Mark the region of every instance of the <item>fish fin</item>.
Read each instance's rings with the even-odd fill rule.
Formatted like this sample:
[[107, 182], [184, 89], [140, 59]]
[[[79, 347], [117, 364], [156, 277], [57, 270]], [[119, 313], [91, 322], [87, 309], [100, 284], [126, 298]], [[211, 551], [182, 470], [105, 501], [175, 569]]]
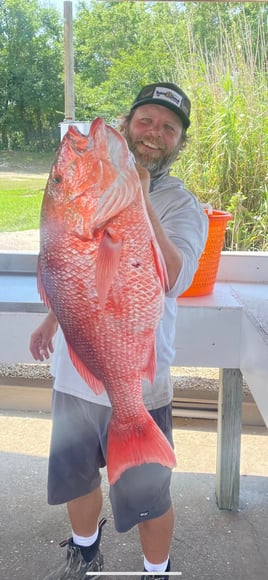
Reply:
[[117, 420], [113, 419], [112, 415], [109, 426], [107, 452], [107, 469], [109, 481], [111, 485], [115, 484], [125, 470], [146, 463], [158, 463], [171, 468], [176, 466], [176, 459], [174, 451], [165, 436], [145, 408], [144, 412], [138, 421], [133, 420], [128, 426], [121, 430]]
[[112, 229], [106, 229], [102, 240], [99, 247], [96, 265], [96, 288], [101, 308], [104, 309], [106, 300], [114, 278], [119, 266], [121, 248], [123, 243], [122, 239], [118, 237]]
[[153, 385], [156, 373], [156, 347], [154, 337], [153, 335], [152, 340], [152, 349], [148, 358], [148, 361], [146, 366], [143, 371], [143, 375], [142, 373], [143, 378], [147, 380]]
[[130, 176], [124, 174], [119, 176], [103, 194], [98, 201], [95, 211], [92, 217], [92, 225], [97, 229], [124, 210], [132, 203], [133, 203], [136, 197], [136, 193], [135, 184]]
[[74, 366], [80, 375], [88, 385], [94, 392], [97, 395], [101, 394], [105, 389], [103, 383], [98, 379], [95, 376], [85, 365], [75, 352], [68, 342], [67, 343], [68, 349], [71, 360]]
[[160, 248], [155, 240], [152, 240], [151, 244], [157, 271], [158, 274], [161, 282], [162, 287], [165, 291], [169, 290], [169, 281], [166, 266], [163, 255], [160, 249]]
[[44, 286], [42, 281], [41, 268], [40, 259], [40, 255], [38, 256], [37, 265], [37, 289], [41, 299], [43, 302], [47, 307], [47, 308], [51, 309], [51, 305], [49, 300], [46, 294]]

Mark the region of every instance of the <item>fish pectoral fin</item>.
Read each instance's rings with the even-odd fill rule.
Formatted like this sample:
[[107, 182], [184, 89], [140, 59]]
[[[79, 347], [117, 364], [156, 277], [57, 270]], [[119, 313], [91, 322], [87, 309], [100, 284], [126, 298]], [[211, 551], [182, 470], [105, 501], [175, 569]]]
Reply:
[[118, 177], [113, 182], [110, 186], [103, 194], [98, 201], [95, 211], [92, 217], [92, 222], [95, 228], [98, 228], [107, 223], [111, 219], [116, 216], [132, 204], [136, 200], [139, 183], [136, 172], [127, 171], [125, 172], [120, 172]]
[[171, 468], [176, 466], [176, 458], [173, 450], [169, 442], [166, 437], [145, 408], [143, 413], [137, 419], [130, 419], [128, 427], [121, 430], [116, 420], [111, 417], [108, 433], [107, 456], [107, 471], [110, 484], [113, 485], [119, 479], [123, 472], [132, 467], [147, 463], [157, 463]]
[[102, 240], [99, 247], [96, 265], [96, 288], [100, 306], [104, 309], [106, 300], [114, 278], [119, 266], [121, 249], [123, 242], [123, 240], [117, 236], [115, 232], [111, 229], [106, 229]]
[[72, 362], [74, 366], [80, 375], [88, 385], [94, 392], [97, 395], [101, 394], [105, 389], [104, 384], [98, 379], [90, 371], [83, 362], [78, 356], [71, 346], [67, 342], [69, 354]]

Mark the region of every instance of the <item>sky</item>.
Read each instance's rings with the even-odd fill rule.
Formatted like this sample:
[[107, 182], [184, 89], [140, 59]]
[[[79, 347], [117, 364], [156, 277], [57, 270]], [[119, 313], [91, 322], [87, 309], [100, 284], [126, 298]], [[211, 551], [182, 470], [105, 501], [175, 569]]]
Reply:
[[[47, 7], [52, 7], [58, 9], [59, 13], [63, 16], [63, 12], [64, 0], [42, 0], [42, 4]], [[78, 6], [79, 0], [70, 0], [72, 1], [73, 13], [75, 16], [76, 7]]]

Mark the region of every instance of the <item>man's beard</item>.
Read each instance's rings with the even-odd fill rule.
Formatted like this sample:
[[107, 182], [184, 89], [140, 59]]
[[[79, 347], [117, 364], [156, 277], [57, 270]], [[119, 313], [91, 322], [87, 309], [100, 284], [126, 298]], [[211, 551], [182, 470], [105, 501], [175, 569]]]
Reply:
[[137, 163], [138, 163], [149, 171], [151, 175], [156, 175], [164, 171], [168, 168], [175, 162], [178, 157], [181, 147], [180, 141], [172, 150], [167, 151], [163, 150], [161, 156], [154, 158], [150, 154], [146, 155], [146, 153], [142, 154], [138, 152], [138, 145], [140, 141], [136, 142], [131, 137], [129, 132], [129, 128], [126, 126], [123, 133], [127, 141], [129, 148], [134, 155]]

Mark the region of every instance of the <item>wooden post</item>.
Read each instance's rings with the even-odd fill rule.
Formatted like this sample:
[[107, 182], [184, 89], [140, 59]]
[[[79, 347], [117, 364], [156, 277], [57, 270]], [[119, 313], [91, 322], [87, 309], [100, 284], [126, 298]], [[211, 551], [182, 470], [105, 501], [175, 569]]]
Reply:
[[72, 1], [64, 1], [64, 67], [65, 89], [65, 121], [73, 121], [75, 118], [74, 91], [74, 67], [73, 44], [73, 31], [72, 8]]
[[220, 375], [219, 394], [218, 417], [217, 463], [216, 476], [216, 497], [219, 508], [229, 510], [238, 509], [239, 505], [240, 473], [240, 457], [241, 435], [242, 413], [243, 387], [243, 379], [240, 369], [220, 369]]

